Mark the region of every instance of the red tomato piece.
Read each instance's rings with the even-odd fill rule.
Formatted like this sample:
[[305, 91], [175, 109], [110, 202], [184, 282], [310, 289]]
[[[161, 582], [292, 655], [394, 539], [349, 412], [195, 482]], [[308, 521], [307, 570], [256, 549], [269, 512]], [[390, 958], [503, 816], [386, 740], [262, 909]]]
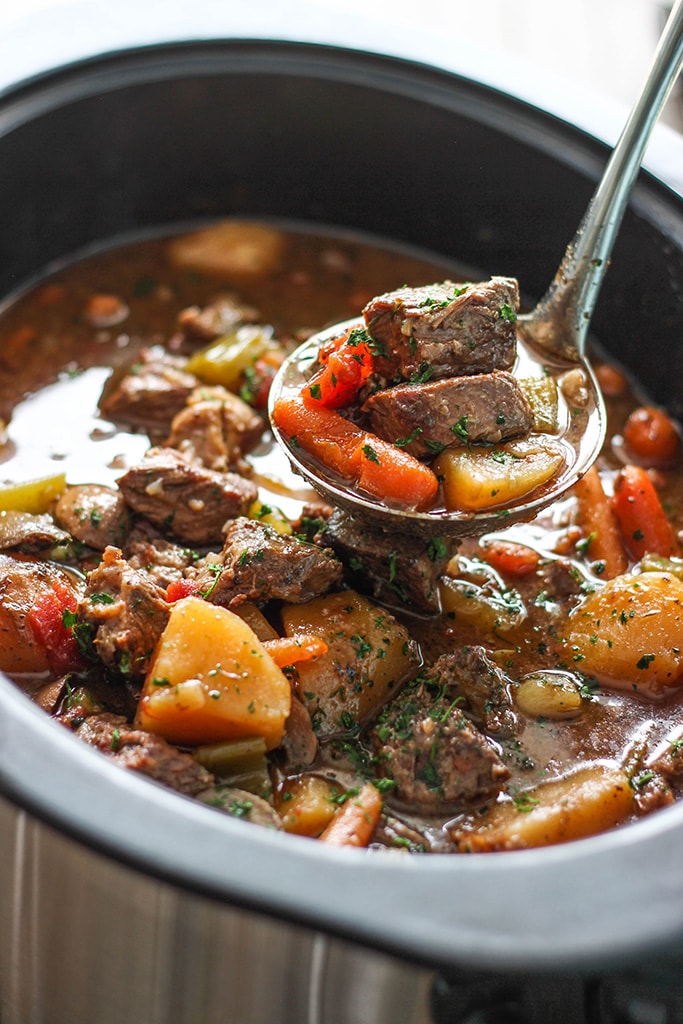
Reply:
[[37, 598], [28, 615], [28, 622], [36, 642], [44, 648], [50, 669], [58, 675], [83, 668], [83, 658], [72, 631], [64, 622], [64, 612], [75, 612], [77, 605], [77, 595], [66, 585], [55, 580], [50, 590], [45, 591]]

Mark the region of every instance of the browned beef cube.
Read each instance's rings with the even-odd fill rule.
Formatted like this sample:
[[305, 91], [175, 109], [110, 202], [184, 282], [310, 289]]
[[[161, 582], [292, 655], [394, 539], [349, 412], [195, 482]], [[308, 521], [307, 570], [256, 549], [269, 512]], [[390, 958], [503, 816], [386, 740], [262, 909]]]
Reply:
[[508, 691], [509, 680], [481, 646], [465, 646], [443, 655], [435, 662], [428, 672], [429, 679], [438, 687], [449, 689], [456, 696], [464, 698], [464, 710], [485, 732], [499, 738], [512, 737], [518, 730], [518, 724]]
[[254, 483], [234, 473], [221, 473], [191, 464], [172, 448], [153, 448], [148, 451], [141, 463], [131, 469], [117, 482], [126, 502], [137, 513], [146, 517], [169, 534], [188, 544], [207, 545], [222, 541], [226, 522], [246, 513], [259, 491]]
[[55, 520], [77, 540], [96, 550], [104, 550], [108, 545], [121, 546], [130, 528], [130, 513], [121, 495], [116, 489], [96, 484], [83, 484], [67, 487], [58, 500], [55, 507]]
[[154, 435], [167, 435], [174, 417], [184, 407], [190, 395], [199, 382], [195, 376], [184, 370], [185, 360], [168, 354], [165, 350], [155, 346], [142, 352], [136, 363], [123, 375], [106, 388], [99, 404], [101, 413], [113, 421], [141, 428]]
[[149, 576], [134, 569], [123, 558], [120, 550], [110, 546], [104, 552], [99, 566], [87, 575], [85, 595], [79, 603], [77, 611], [79, 623], [89, 626], [95, 651], [106, 665], [133, 677], [141, 677], [145, 675], [156, 644], [168, 621], [169, 607], [160, 588], [156, 586]]
[[422, 539], [407, 533], [390, 532], [363, 524], [342, 510], [335, 510], [329, 518], [322, 534], [324, 541], [334, 549], [343, 562], [350, 582], [358, 589], [368, 591], [379, 600], [392, 605], [404, 605], [415, 611], [436, 614], [440, 609], [438, 580], [452, 554], [452, 544], [447, 539], [439, 538]]
[[492, 443], [527, 434], [533, 426], [533, 412], [515, 377], [506, 371], [497, 371], [492, 373], [443, 379], [425, 384], [406, 384], [378, 391], [365, 402], [363, 409], [369, 416], [372, 430], [382, 438], [401, 445], [408, 452], [418, 457], [437, 454], [445, 448], [480, 442]]
[[516, 353], [515, 319], [519, 306], [518, 283], [512, 278], [495, 277], [486, 282], [461, 286], [449, 281], [418, 288], [403, 288], [374, 298], [363, 310], [364, 319], [379, 352], [374, 361], [377, 371], [389, 380], [433, 379], [512, 368]]
[[243, 456], [257, 445], [265, 429], [264, 420], [242, 399], [221, 387], [209, 388], [199, 388], [191, 395], [185, 408], [174, 417], [166, 445], [178, 449], [187, 460], [217, 471], [240, 467]]
[[190, 754], [179, 751], [163, 738], [130, 726], [124, 717], [108, 713], [89, 715], [78, 728], [75, 733], [87, 743], [107, 755], [118, 765], [138, 772], [182, 794], [195, 796], [214, 784], [215, 780], [212, 774], [199, 764]]
[[192, 306], [185, 309], [178, 315], [178, 324], [187, 340], [199, 344], [208, 344], [212, 341], [235, 330], [242, 323], [253, 322], [258, 319], [258, 311], [252, 307], [241, 304], [234, 295], [224, 294], [216, 297], [214, 301], [204, 307]]
[[185, 571], [199, 558], [197, 550], [176, 544], [166, 539], [148, 520], [140, 519], [129, 534], [124, 549], [124, 555], [132, 567], [151, 576], [154, 582], [165, 591], [169, 584], [183, 578]]
[[342, 566], [330, 549], [301, 541], [293, 536], [281, 534], [268, 525], [251, 519], [239, 518], [232, 523], [227, 532], [219, 569], [208, 567], [198, 574], [199, 590], [213, 603], [227, 606], [233, 602], [247, 600], [261, 602], [277, 599], [292, 603], [303, 603], [323, 594], [341, 583], [343, 571]]
[[465, 717], [455, 701], [455, 695], [446, 688], [419, 681], [408, 686], [382, 713], [372, 733], [372, 741], [379, 775], [392, 779], [395, 785], [389, 798], [413, 809], [429, 813], [464, 810], [484, 803], [495, 797], [509, 777], [509, 771], [488, 739]]

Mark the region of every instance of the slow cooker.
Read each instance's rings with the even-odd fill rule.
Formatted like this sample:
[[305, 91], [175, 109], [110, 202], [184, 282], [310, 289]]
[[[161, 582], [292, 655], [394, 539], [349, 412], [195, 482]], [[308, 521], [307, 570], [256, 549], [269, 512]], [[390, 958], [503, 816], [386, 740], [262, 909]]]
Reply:
[[[331, 849], [224, 817], [112, 765], [57, 726], [9, 683], [0, 678], [0, 1015], [1, 1024], [219, 1024], [505, 1023], [656, 1024], [683, 1019], [683, 806], [673, 806], [622, 830], [558, 847], [501, 854], [421, 857]], [[294, 219], [361, 230], [435, 251], [491, 273], [515, 274], [530, 298], [542, 294], [589, 199], [619, 125], [596, 105], [585, 116], [548, 108], [543, 83], [512, 78], [421, 34], [363, 33], [363, 23], [335, 25], [265, 3], [252, 11], [222, 12], [215, 6], [161, 20], [160, 6], [145, 11], [124, 3], [100, 19], [114, 30], [102, 37], [93, 5], [64, 4], [59, 39], [51, 16], [18, 22], [5, 38], [0, 100], [0, 296], [12, 296], [57, 262], [114, 236], [212, 216], [237, 215]], [[683, 138], [661, 128], [632, 198], [595, 316], [595, 335], [653, 396], [680, 417], [683, 406]]]

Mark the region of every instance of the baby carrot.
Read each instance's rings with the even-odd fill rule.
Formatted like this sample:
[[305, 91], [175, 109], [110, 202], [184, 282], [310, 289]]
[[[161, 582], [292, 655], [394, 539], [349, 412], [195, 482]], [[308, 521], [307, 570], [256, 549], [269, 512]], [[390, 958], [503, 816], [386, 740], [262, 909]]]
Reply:
[[603, 564], [602, 576], [608, 580], [625, 572], [628, 564], [626, 554], [613, 510], [606, 495], [597, 469], [594, 465], [575, 485], [574, 492], [577, 499], [577, 520], [589, 545], [588, 550], [590, 559]]
[[322, 842], [337, 846], [364, 847], [368, 845], [379, 820], [382, 808], [382, 797], [374, 785], [366, 783], [355, 796], [351, 796], [343, 803], [319, 838]]
[[674, 530], [663, 508], [658, 494], [646, 470], [642, 466], [628, 465], [621, 470], [616, 479], [612, 504], [625, 547], [633, 559], [639, 560], [647, 553], [667, 557], [677, 552], [678, 544]]
[[309, 405], [302, 396], [280, 397], [275, 403], [272, 414], [274, 423], [288, 438], [293, 447], [299, 447], [316, 458], [327, 467], [347, 479], [355, 479], [355, 473], [353, 457], [363, 432], [336, 412], [318, 404], [314, 406]]
[[482, 543], [484, 558], [495, 569], [503, 573], [518, 577], [529, 575], [535, 572], [539, 566], [540, 556], [534, 549], [519, 543], [498, 539], [489, 539]]
[[294, 443], [318, 459], [321, 463], [341, 476], [349, 483], [390, 504], [412, 509], [428, 508], [438, 493], [438, 479], [433, 471], [407, 452], [352, 424], [337, 412], [312, 401], [304, 395], [278, 399], [273, 408], [273, 422]]

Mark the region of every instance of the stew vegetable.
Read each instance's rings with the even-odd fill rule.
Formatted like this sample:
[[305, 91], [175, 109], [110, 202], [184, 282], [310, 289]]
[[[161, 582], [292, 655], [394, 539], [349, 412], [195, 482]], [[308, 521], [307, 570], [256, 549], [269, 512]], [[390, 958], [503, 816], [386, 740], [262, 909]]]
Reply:
[[551, 845], [622, 826], [675, 801], [683, 793], [683, 474], [679, 425], [635, 390], [620, 368], [603, 359], [598, 369], [608, 405], [610, 432], [601, 460], [566, 497], [531, 522], [462, 541], [382, 531], [330, 506], [292, 472], [270, 433], [266, 411], [271, 382], [288, 353], [325, 325], [354, 317], [354, 326], [322, 347], [303, 387], [272, 410], [279, 429], [342, 480], [390, 504], [418, 509], [501, 507], [549, 481], [564, 457], [561, 439], [581, 385], [528, 366], [516, 340], [517, 282], [507, 276], [474, 283], [446, 262], [347, 235], [232, 221], [181, 234], [128, 242], [66, 266], [6, 306], [0, 320], [0, 408], [4, 483], [0, 488], [0, 668], [57, 722], [116, 763], [226, 814], [328, 844], [418, 852], [472, 853]]

